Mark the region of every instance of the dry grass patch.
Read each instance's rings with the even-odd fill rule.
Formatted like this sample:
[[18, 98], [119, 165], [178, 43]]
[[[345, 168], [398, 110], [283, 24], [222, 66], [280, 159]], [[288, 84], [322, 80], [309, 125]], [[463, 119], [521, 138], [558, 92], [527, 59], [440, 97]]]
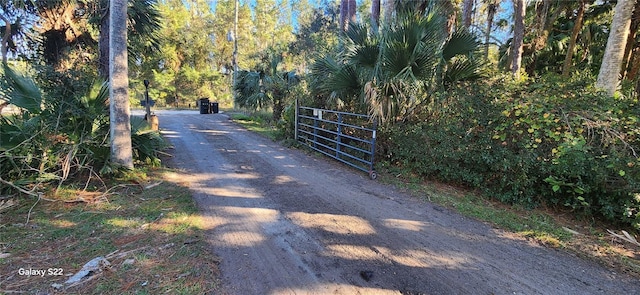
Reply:
[[[218, 285], [218, 260], [211, 252], [204, 238], [203, 222], [188, 190], [163, 179], [166, 170], [154, 170], [132, 184], [119, 185], [107, 193], [66, 189], [58, 194], [47, 194], [34, 206], [36, 200], [22, 197], [4, 197], [4, 201], [11, 199], [14, 205], [0, 211], [0, 278], [0, 293], [87, 294], [212, 294]], [[79, 273], [83, 268], [91, 270], [75, 283], [68, 283], [72, 276]], [[93, 259], [96, 265], [87, 265]]]

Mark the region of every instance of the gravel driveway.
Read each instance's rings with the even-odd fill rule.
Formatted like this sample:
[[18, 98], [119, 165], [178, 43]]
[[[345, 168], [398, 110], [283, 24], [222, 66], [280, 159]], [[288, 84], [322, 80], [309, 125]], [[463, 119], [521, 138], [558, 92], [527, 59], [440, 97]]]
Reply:
[[190, 186], [206, 220], [207, 238], [213, 252], [221, 258], [222, 287], [215, 294], [546, 294], [640, 294], [640, 282], [560, 250], [546, 248], [435, 205], [418, 201], [390, 187], [369, 179], [367, 175], [325, 158], [308, 155], [298, 150], [285, 148], [267, 139], [247, 131], [230, 121], [225, 114], [200, 114], [195, 111], [157, 111], [161, 130], [174, 146], [171, 165], [184, 171], [178, 178]]

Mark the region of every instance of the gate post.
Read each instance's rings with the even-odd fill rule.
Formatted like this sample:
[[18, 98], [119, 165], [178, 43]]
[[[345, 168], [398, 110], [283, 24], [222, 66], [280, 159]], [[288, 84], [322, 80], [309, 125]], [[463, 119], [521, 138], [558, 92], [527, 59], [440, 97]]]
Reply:
[[316, 148], [317, 148], [317, 143], [318, 125], [318, 119], [319, 113], [318, 109], [315, 109], [314, 107], [314, 125], [313, 129], [314, 133], [313, 140], [313, 147]]
[[341, 143], [342, 127], [342, 113], [338, 113], [337, 133], [336, 148], [336, 157], [339, 158], [340, 158]]
[[299, 101], [296, 97], [295, 104], [295, 116], [294, 125], [295, 123], [294, 130], [294, 137], [295, 141], [298, 141], [298, 131], [299, 117], [298, 119], [299, 113]]
[[376, 138], [377, 126], [378, 124], [377, 119], [374, 119], [373, 124], [373, 128], [371, 143], [371, 149], [370, 168], [370, 178], [375, 179], [374, 163], [375, 151]]

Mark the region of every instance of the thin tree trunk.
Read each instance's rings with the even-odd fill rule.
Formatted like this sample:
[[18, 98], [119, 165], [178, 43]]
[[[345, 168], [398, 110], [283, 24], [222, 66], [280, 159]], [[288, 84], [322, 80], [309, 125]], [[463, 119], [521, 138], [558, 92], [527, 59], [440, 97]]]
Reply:
[[110, 111], [110, 129], [111, 159], [113, 163], [129, 169], [133, 169], [130, 117], [130, 113], [128, 91], [128, 69], [127, 46], [127, 29], [126, 25], [127, 13], [127, 0], [110, 0], [110, 26], [109, 51]]
[[[626, 79], [631, 81], [636, 80], [637, 76], [638, 76], [638, 72], [640, 72], [640, 48], [637, 48], [632, 51], [632, 56], [630, 60], [628, 73], [627, 74]], [[640, 79], [638, 79], [638, 82], [640, 86]]]
[[340, 15], [340, 24], [342, 31], [347, 31], [350, 23], [355, 23], [356, 19], [356, 0], [341, 0]]
[[340, 28], [342, 31], [346, 31], [348, 27], [347, 15], [348, 13], [348, 1], [350, 0], [341, 0], [340, 3]]
[[620, 72], [622, 64], [623, 57], [631, 22], [631, 17], [635, 2], [634, 0], [619, 0], [614, 10], [614, 14], [610, 32], [605, 50], [601, 67], [597, 78], [596, 87], [603, 89], [608, 95], [613, 96], [618, 85]]
[[349, 23], [355, 23], [356, 21], [356, 13], [357, 7], [356, 0], [347, 0], [348, 2], [348, 17]]
[[110, 8], [106, 7], [102, 9], [103, 11], [101, 17], [101, 21], [99, 33], [99, 37], [98, 46], [99, 44], [98, 70], [99, 76], [107, 81], [109, 78], [109, 40], [110, 28], [109, 24], [110, 20], [109, 9]]
[[553, 26], [556, 21], [560, 16], [565, 9], [567, 4], [561, 1], [550, 16], [548, 16], [549, 11], [551, 8], [551, 0], [544, 0], [542, 7], [538, 10], [538, 14], [536, 22], [538, 22], [537, 37], [533, 40], [531, 48], [532, 50], [537, 51], [544, 49], [546, 47], [550, 33], [553, 28]]
[[383, 0], [384, 10], [384, 15], [386, 24], [387, 23], [391, 22], [391, 20], [395, 12], [395, 0]]
[[640, 1], [636, 0], [636, 1], [633, 13], [631, 17], [631, 22], [630, 33], [627, 40], [627, 43], [623, 59], [622, 69], [621, 74], [623, 79], [627, 78], [629, 71], [633, 68], [632, 59], [633, 51], [637, 44], [635, 41], [637, 36], [637, 32], [640, 26]]
[[526, 10], [525, 0], [514, 0], [514, 33], [512, 45], [512, 56], [511, 71], [514, 78], [519, 78], [520, 74], [520, 70], [522, 62], [523, 47], [524, 31], [524, 21]]
[[497, 9], [498, 3], [499, 0], [490, 0], [488, 4], [487, 11], [487, 28], [485, 34], [485, 58], [488, 59], [489, 55], [489, 44], [490, 40], [491, 32], [493, 28], [493, 23]]
[[456, 25], [457, 16], [457, 12], [454, 6], [453, 1], [454, 0], [445, 0], [442, 2], [445, 10], [446, 15], [447, 19], [446, 24], [446, 33], [450, 36], [453, 32], [454, 29]]
[[372, 1], [371, 14], [371, 24], [375, 32], [376, 31], [377, 31], [380, 24], [380, 0], [374, 0]]
[[474, 5], [475, 0], [464, 0], [463, 7], [463, 26], [468, 29], [469, 29], [472, 23], [472, 20]]
[[1, 14], [0, 13], [0, 18], [4, 23], [5, 21], [5, 30], [4, 35], [1, 41], [2, 63], [5, 64], [7, 63], [8, 45], [8, 43], [11, 37], [11, 24], [7, 18], [6, 18]]
[[584, 16], [584, 12], [586, 9], [586, 4], [587, 6], [586, 0], [580, 0], [580, 6], [577, 13], [571, 37], [569, 43], [563, 66], [562, 73], [563, 76], [568, 77], [569, 73], [572, 63], [573, 57], [575, 50], [577, 38], [582, 28], [583, 20]]

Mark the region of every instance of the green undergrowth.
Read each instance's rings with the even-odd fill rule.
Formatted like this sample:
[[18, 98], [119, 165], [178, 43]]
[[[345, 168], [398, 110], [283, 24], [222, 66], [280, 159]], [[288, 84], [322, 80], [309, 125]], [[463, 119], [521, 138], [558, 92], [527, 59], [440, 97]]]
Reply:
[[419, 121], [399, 123], [381, 130], [378, 158], [406, 174], [477, 190], [485, 197], [530, 209], [541, 205], [559, 210], [570, 210], [577, 219], [595, 218], [629, 228], [640, 229], [640, 159], [637, 153], [640, 149], [640, 129], [637, 99], [630, 95], [621, 95], [610, 99], [592, 87], [594, 83], [590, 77], [577, 76], [570, 79], [548, 76], [523, 82], [499, 78], [471, 84], [462, 84], [441, 95], [429, 111]]
[[230, 115], [232, 120], [240, 124], [249, 130], [262, 135], [273, 140], [277, 140], [281, 138], [279, 130], [271, 124], [270, 114], [263, 112], [254, 112], [250, 114], [242, 113], [231, 113]]

